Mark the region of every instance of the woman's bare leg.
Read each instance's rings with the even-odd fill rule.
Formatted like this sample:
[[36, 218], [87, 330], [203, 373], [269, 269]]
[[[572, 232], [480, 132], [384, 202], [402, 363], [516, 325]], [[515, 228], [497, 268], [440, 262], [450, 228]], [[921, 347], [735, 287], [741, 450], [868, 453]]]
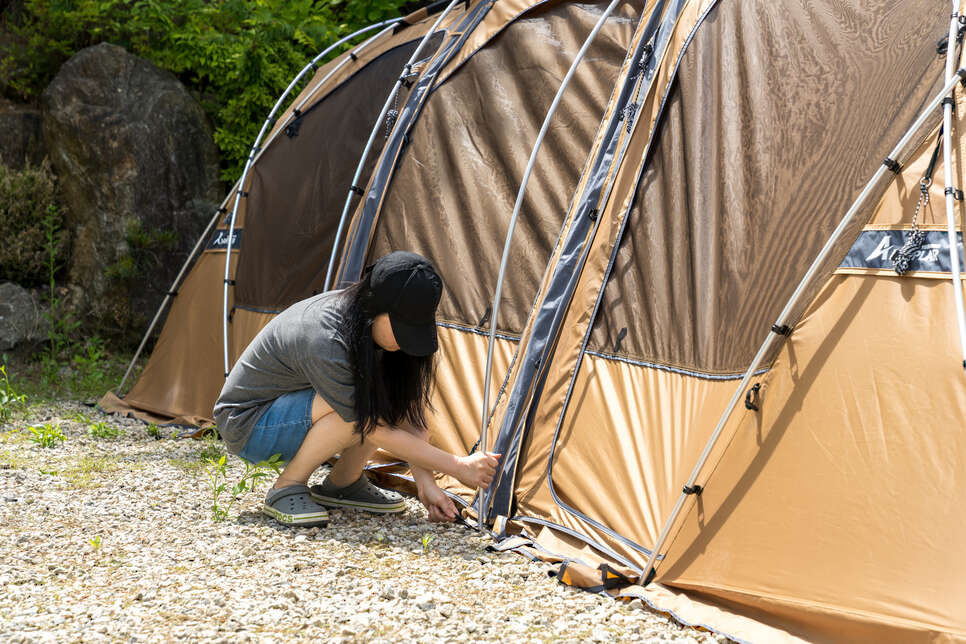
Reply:
[[354, 434], [354, 423], [345, 422], [319, 395], [315, 394], [312, 407], [312, 425], [295, 455], [282, 471], [273, 487], [280, 488], [288, 485], [307, 484], [309, 478], [316, 469], [339, 452], [350, 451], [354, 444], [358, 446], [358, 436]]
[[339, 458], [327, 477], [327, 481], [336, 487], [346, 487], [357, 481], [362, 475], [365, 467], [378, 448], [369, 441], [367, 441], [360, 445], [356, 433], [354, 445], [343, 449]]

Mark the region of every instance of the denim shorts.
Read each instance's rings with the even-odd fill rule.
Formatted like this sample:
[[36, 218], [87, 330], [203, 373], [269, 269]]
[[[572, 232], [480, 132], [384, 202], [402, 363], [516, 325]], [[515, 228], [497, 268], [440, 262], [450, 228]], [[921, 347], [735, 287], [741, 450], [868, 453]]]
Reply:
[[283, 461], [287, 462], [292, 459], [301, 445], [311, 426], [311, 410], [315, 393], [313, 389], [306, 389], [284, 394], [272, 402], [270, 406], [258, 420], [252, 433], [244, 447], [238, 455], [247, 461], [255, 463], [265, 460], [276, 454], [280, 454]]

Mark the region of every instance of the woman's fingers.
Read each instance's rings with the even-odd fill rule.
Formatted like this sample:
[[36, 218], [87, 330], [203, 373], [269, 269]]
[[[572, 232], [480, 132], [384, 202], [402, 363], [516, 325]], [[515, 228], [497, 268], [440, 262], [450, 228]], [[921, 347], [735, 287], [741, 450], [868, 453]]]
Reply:
[[500, 454], [478, 452], [459, 459], [464, 463], [466, 476], [465, 479], [461, 478], [462, 482], [473, 487], [479, 488], [488, 486], [492, 481], [495, 475], [497, 467], [499, 463]]

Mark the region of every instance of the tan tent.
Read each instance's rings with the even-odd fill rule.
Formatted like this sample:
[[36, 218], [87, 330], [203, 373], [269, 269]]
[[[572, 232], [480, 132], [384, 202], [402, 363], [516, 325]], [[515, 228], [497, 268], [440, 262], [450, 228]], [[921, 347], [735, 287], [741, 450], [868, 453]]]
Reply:
[[[966, 385], [962, 349], [962, 282], [951, 279], [962, 264], [963, 123], [966, 102], [956, 90], [953, 105], [940, 105], [951, 70], [936, 44], [951, 31], [950, 66], [959, 68], [962, 49], [948, 5], [920, 0], [788, 3], [747, 0], [664, 0], [649, 4], [559, 3], [468, 3], [408, 19], [361, 50], [321, 67], [302, 95], [305, 107], [281, 115], [234, 196], [241, 205], [234, 228], [244, 230], [230, 289], [229, 355], [233, 356], [280, 308], [323, 288], [342, 207], [367, 136], [404, 64], [427, 33], [430, 38], [363, 173], [334, 263], [339, 281], [352, 281], [370, 259], [393, 249], [414, 249], [437, 263], [448, 286], [441, 308], [439, 382], [431, 425], [434, 441], [453, 452], [468, 452], [479, 439], [487, 342], [501, 255], [522, 176], [546, 113], [577, 52], [604, 16], [547, 129], [511, 242], [496, 336], [487, 446], [505, 454], [499, 477], [484, 496], [487, 523], [501, 548], [560, 563], [560, 581], [626, 598], [639, 598], [685, 622], [749, 641], [966, 641], [966, 567], [957, 551], [966, 540]], [[178, 290], [154, 354], [134, 389], [113, 406], [181, 421], [203, 422], [222, 383], [221, 332], [225, 222], [220, 215], [205, 249]], [[443, 479], [475, 518], [472, 492]], [[904, 257], [910, 264], [900, 276], [893, 267]], [[900, 252], [918, 230], [923, 241]]]

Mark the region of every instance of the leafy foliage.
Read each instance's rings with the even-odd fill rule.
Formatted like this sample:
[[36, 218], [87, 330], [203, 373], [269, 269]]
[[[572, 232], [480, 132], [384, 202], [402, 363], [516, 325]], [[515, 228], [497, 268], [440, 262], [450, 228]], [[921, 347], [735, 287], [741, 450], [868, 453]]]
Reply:
[[102, 421], [92, 422], [88, 425], [88, 434], [95, 438], [113, 439], [122, 435], [123, 431], [119, 428]]
[[0, 364], [0, 424], [4, 424], [10, 419], [13, 412], [26, 406], [26, 396], [20, 392], [11, 385], [5, 364]]
[[215, 140], [222, 154], [222, 179], [233, 182], [240, 174], [250, 146], [272, 105], [298, 71], [327, 45], [369, 24], [399, 15], [426, 3], [386, 0], [25, 0], [17, 16], [8, 18], [9, 43], [0, 53], [0, 78], [7, 78], [4, 93], [26, 100], [38, 96], [68, 58], [82, 48], [102, 42], [112, 42], [173, 72], [196, 94], [215, 126]]
[[29, 440], [42, 448], [53, 448], [66, 440], [66, 436], [63, 434], [58, 426], [48, 422], [40, 426], [33, 426], [27, 427], [30, 433]]
[[[269, 476], [271, 472], [278, 474], [281, 470], [282, 463], [280, 454], [274, 454], [268, 460], [253, 464], [243, 460], [245, 468], [241, 478], [229, 488], [227, 456], [223, 454], [218, 458], [206, 458], [206, 470], [212, 495], [212, 517], [214, 522], [222, 522], [228, 518], [229, 512], [240, 496], [246, 492], [253, 490], [258, 481]], [[223, 495], [228, 492], [227, 501], [223, 500]]]
[[0, 246], [0, 281], [9, 280], [28, 287], [46, 284], [50, 274], [49, 270], [52, 264], [56, 273], [61, 270], [66, 251], [66, 234], [61, 228], [62, 218], [57, 206], [57, 191], [54, 177], [48, 164], [16, 170], [0, 163], [0, 238], [3, 242]]

